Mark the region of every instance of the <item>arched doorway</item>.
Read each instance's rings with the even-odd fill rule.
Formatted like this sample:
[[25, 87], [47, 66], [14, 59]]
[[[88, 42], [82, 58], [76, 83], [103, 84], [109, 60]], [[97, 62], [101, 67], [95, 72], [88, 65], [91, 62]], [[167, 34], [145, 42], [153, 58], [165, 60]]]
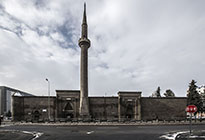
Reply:
[[33, 113], [33, 117], [34, 121], [38, 121], [40, 117], [40, 114], [38, 110], [35, 110]]
[[64, 110], [63, 108], [64, 114], [64, 118], [68, 118], [69, 119], [74, 117], [74, 113], [73, 104], [71, 102], [67, 102], [65, 105]]
[[126, 119], [128, 119], [129, 120], [134, 118], [134, 114], [133, 107], [131, 104], [128, 104], [126, 108], [126, 114], [125, 115]]

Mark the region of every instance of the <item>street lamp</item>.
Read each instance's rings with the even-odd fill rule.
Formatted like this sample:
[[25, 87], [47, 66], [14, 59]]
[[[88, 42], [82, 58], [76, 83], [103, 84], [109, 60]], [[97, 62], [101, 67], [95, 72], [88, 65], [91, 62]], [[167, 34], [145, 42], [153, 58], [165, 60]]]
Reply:
[[46, 78], [47, 83], [48, 81], [48, 119], [50, 122], [50, 83], [48, 79]]

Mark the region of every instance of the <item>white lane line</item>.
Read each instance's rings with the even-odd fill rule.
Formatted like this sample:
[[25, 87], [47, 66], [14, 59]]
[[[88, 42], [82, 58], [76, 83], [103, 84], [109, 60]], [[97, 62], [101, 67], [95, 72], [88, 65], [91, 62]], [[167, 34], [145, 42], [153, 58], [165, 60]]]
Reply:
[[34, 140], [38, 138], [42, 135], [43, 135], [43, 133], [37, 132], [33, 131], [35, 132], [24, 131], [20, 131], [24, 133], [33, 135], [33, 136], [32, 140]]
[[91, 134], [95, 132], [93, 131], [88, 131], [87, 134], [90, 135]]
[[175, 140], [177, 136], [177, 135], [187, 133], [189, 131], [183, 131], [181, 132], [177, 132], [169, 134], [167, 134], [160, 136], [160, 138], [164, 138], [168, 140]]

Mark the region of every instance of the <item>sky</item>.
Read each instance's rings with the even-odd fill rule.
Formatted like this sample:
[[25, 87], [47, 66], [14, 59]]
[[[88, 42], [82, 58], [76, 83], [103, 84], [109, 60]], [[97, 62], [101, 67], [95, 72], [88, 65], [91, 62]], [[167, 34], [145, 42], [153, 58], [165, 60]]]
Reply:
[[141, 91], [143, 96], [149, 96], [160, 86], [162, 95], [166, 89], [170, 89], [178, 96], [185, 96], [188, 86], [192, 79], [196, 80], [198, 85], [205, 85], [205, 13], [205, 0], [109, 0], [51, 0], [0, 0], [0, 85], [11, 87], [37, 95], [47, 96], [48, 92], [48, 82], [44, 79], [49, 78], [51, 89], [51, 95], [56, 96], [55, 90], [80, 90], [80, 48], [77, 41], [80, 37], [83, 12], [83, 3], [86, 2], [87, 7], [88, 36], [91, 41], [91, 46], [88, 52], [89, 57], [88, 76], [89, 96], [117, 96], [118, 91]]

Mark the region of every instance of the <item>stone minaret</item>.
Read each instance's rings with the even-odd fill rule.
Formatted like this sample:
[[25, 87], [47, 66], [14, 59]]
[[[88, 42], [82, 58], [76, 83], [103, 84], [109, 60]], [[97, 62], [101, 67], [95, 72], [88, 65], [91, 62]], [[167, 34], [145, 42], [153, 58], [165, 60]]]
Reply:
[[89, 111], [88, 94], [88, 49], [90, 46], [90, 40], [88, 38], [88, 32], [87, 27], [88, 29], [86, 18], [86, 5], [84, 2], [84, 9], [82, 25], [82, 31], [81, 38], [79, 40], [79, 47], [81, 48], [81, 52], [80, 69], [80, 106], [79, 110], [80, 116], [85, 118], [89, 117]]

